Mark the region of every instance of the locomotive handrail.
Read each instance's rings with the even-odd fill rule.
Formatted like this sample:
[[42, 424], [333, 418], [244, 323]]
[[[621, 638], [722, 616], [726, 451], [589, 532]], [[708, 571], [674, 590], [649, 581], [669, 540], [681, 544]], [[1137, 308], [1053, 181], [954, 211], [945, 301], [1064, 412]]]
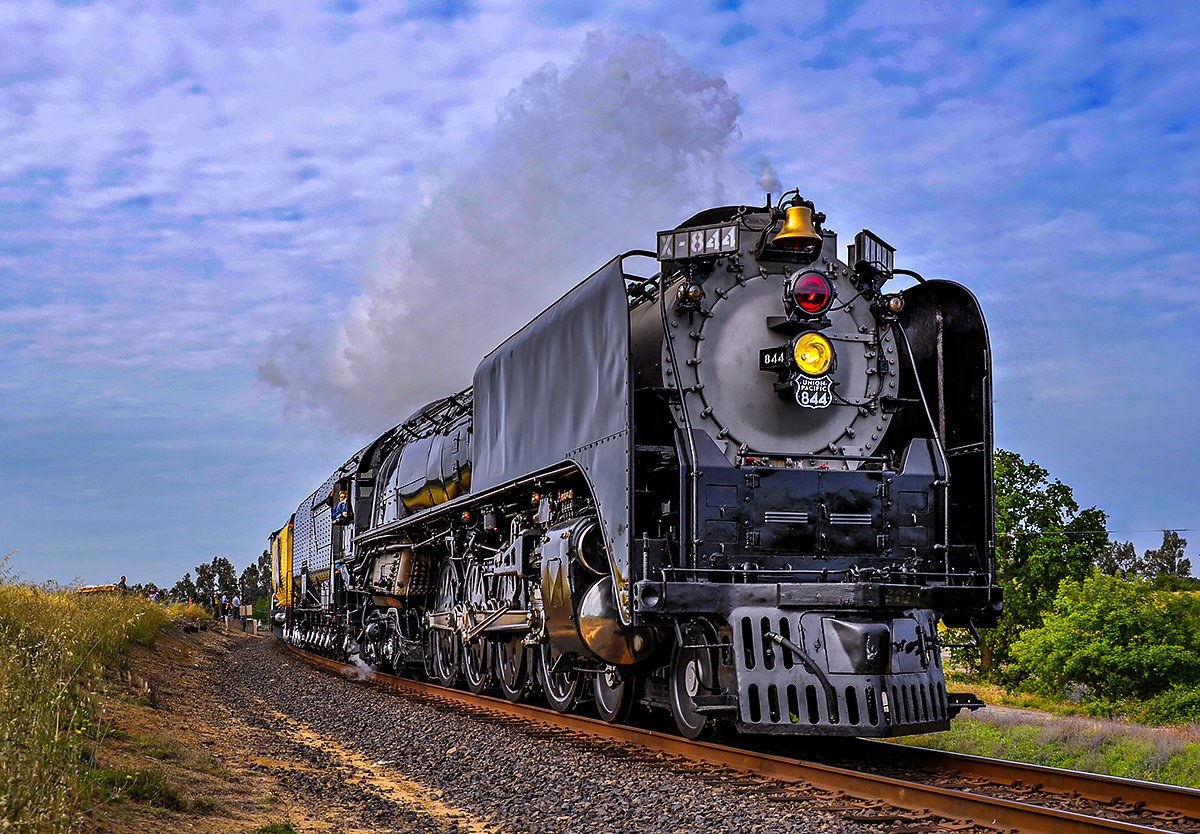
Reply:
[[950, 471], [949, 460], [936, 423], [933, 418], [921, 380], [914, 352], [906, 331], [899, 321], [894, 321], [893, 325], [903, 339], [910, 362], [916, 387], [933, 435], [933, 440], [940, 457], [940, 462], [944, 472], [943, 478], [934, 481], [934, 485], [942, 488], [943, 492], [943, 538], [942, 545], [946, 552], [945, 563], [945, 573], [948, 578], [950, 574], [950, 526], [949, 522], [950, 508]]
[[799, 459], [832, 460], [851, 460], [867, 462], [888, 462], [889, 457], [883, 456], [836, 454], [799, 453], [793, 452], [763, 451], [748, 450], [744, 455], [738, 455], [743, 459], [749, 457], [775, 457]]
[[659, 272], [659, 285], [660, 311], [663, 330], [663, 338], [668, 348], [671, 364], [676, 372], [675, 382], [679, 397], [680, 410], [684, 425], [684, 434], [688, 455], [688, 476], [691, 481], [689, 486], [691, 510], [689, 516], [688, 546], [685, 556], [692, 557], [699, 541], [698, 522], [698, 490], [697, 485], [699, 474], [694, 432], [684, 392], [678, 388], [678, 375], [679, 365], [668, 321], [666, 307], [666, 285], [664, 272]]

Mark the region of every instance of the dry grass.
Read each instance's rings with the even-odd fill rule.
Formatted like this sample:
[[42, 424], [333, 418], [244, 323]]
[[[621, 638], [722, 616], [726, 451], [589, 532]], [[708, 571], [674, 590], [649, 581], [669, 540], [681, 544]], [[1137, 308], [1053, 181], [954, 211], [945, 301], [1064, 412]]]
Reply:
[[[187, 616], [186, 606], [165, 607], [129, 594], [81, 594], [69, 589], [44, 588], [15, 583], [5, 575], [0, 561], [0, 830], [16, 832], [62, 832], [68, 829], [84, 796], [97, 794], [85, 781], [105, 729], [96, 722], [93, 695], [106, 667], [116, 666], [125, 647], [132, 641], [149, 646], [164, 624]], [[104, 796], [127, 789], [117, 782], [105, 789]]]

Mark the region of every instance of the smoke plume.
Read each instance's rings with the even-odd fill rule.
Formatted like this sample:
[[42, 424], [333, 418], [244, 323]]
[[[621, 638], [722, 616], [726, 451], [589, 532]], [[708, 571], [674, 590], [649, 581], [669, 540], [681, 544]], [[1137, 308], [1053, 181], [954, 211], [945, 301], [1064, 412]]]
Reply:
[[[692, 69], [663, 40], [655, 36], [593, 33], [570, 66], [543, 65], [500, 101], [491, 142], [459, 171], [446, 176], [402, 227], [375, 269], [371, 270], [332, 337], [280, 338], [260, 370], [261, 379], [284, 389], [293, 403], [333, 415], [345, 426], [374, 429], [399, 421], [423, 403], [466, 387], [479, 360], [537, 313], [617, 253], [635, 248], [654, 249], [656, 230], [672, 227], [700, 208], [743, 199], [755, 176], [730, 161], [741, 137], [736, 121], [742, 109], [724, 81]], [[762, 177], [774, 175], [765, 159], [754, 163]]]
[[755, 164], [759, 169], [759, 175], [756, 182], [763, 191], [768, 193], [772, 193], [778, 196], [783, 190], [782, 184], [772, 166], [769, 160], [766, 156], [758, 156], [755, 160]]

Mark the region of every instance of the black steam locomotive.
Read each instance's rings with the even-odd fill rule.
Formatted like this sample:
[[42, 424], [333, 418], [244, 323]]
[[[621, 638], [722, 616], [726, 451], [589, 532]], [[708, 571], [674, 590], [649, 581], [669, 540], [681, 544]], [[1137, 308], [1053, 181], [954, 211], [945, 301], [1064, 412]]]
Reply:
[[[481, 691], [494, 689], [513, 702], [540, 694], [558, 711], [572, 710], [589, 692], [602, 718], [620, 722], [636, 703], [669, 710], [680, 732], [696, 739], [726, 721], [749, 733], [886, 736], [945, 729], [961, 703], [945, 690], [938, 626], [993, 626], [1001, 606], [994, 575], [990, 358], [984, 318], [969, 290], [893, 268], [893, 249], [869, 231], [858, 234], [844, 262], [822, 215], [793, 191], [776, 205], [710, 208], [658, 237], [657, 252], [630, 252], [609, 262], [481, 360], [470, 388], [429, 404], [356, 454], [304, 502], [271, 541], [276, 581], [274, 621], [282, 639], [305, 649]], [[657, 257], [659, 273], [647, 279], [625, 269], [634, 256]], [[896, 272], [920, 281], [901, 293], [884, 291]]]

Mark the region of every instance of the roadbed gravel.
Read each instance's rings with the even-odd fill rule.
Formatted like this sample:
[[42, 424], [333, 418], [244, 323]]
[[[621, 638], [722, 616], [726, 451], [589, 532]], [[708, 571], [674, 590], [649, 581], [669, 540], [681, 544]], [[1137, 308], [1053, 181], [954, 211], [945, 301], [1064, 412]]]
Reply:
[[[318, 772], [277, 766], [275, 775], [313, 806], [333, 795], [344, 798], [362, 824], [381, 831], [574, 832], [601, 834], [632, 832], [857, 832], [835, 810], [823, 810], [803, 801], [782, 802], [768, 797], [778, 789], [734, 776], [714, 779], [712, 771], [688, 773], [686, 765], [633, 761], [619, 747], [608, 750], [545, 737], [354, 682], [306, 666], [274, 639], [239, 645], [228, 657], [224, 676], [232, 708], [255, 718], [265, 732], [308, 748]], [[423, 791], [440, 805], [433, 812], [422, 814], [412, 801]], [[399, 783], [405, 790], [386, 794], [388, 783]]]
[[854, 817], [863, 807], [836, 795], [803, 792], [777, 782], [691, 764], [605, 742], [564, 739], [532, 725], [471, 714], [319, 670], [305, 663], [277, 640], [211, 629], [197, 633], [172, 632], [161, 636], [152, 650], [134, 647], [100, 712], [112, 731], [99, 758], [104, 766], [131, 773], [153, 772], [177, 793], [175, 804], [118, 794], [90, 809], [76, 829], [87, 834], [234, 834], [286, 823], [298, 834], [379, 834], [389, 832], [487, 834], [675, 832], [755, 834], [876, 831], [894, 834], [937, 831], [934, 821], [891, 819], [889, 825], [865, 825]]

